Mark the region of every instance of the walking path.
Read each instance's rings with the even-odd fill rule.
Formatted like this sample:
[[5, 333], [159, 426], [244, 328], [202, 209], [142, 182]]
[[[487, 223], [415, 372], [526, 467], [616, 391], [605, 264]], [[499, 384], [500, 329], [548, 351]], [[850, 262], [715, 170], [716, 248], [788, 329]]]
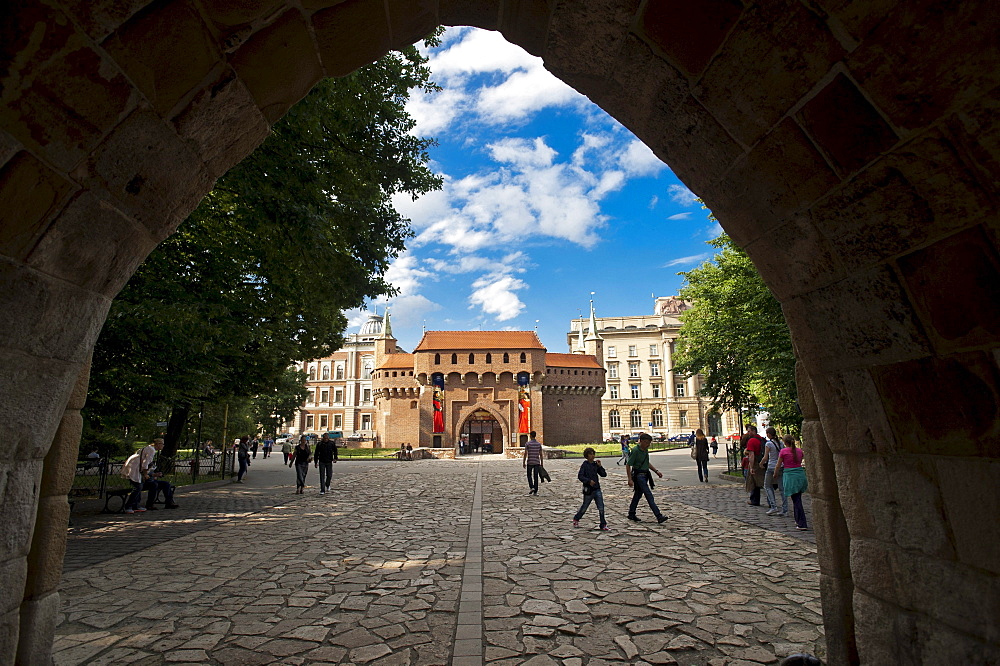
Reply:
[[608, 459], [609, 478], [603, 483], [612, 533], [598, 532], [595, 506], [575, 530], [570, 522], [580, 500], [576, 461], [548, 461], [554, 483], [544, 484], [538, 497], [528, 496], [520, 462], [486, 457], [468, 460], [337, 464], [332, 492], [319, 497], [313, 469], [307, 494], [295, 497], [290, 469], [254, 463], [248, 485], [192, 491], [178, 497], [182, 509], [130, 516], [80, 516], [70, 538], [70, 553], [144, 539], [141, 548], [66, 572], [62, 586], [63, 609], [57, 631], [55, 664], [473, 664], [593, 666], [615, 663], [745, 665], [771, 662], [800, 649], [824, 656], [815, 545], [778, 530], [785, 520], [745, 515], [740, 488], [724, 483], [700, 484], [683, 479], [684, 459], [675, 454], [656, 454], [653, 462], [674, 480], [656, 487], [657, 500], [671, 520], [657, 526], [646, 509], [640, 508], [641, 524], [623, 520], [630, 494], [621, 468]]

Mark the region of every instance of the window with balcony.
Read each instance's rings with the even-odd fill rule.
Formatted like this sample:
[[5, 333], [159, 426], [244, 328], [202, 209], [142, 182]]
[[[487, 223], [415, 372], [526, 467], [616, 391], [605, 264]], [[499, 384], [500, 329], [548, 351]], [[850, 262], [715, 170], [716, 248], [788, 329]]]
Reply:
[[652, 411], [651, 418], [653, 427], [661, 427], [664, 425], [663, 414], [662, 409], [657, 408]]
[[609, 428], [621, 428], [621, 420], [619, 412], [616, 410], [611, 410], [609, 413]]
[[609, 399], [619, 399], [619, 386], [615, 384], [609, 385]]
[[639, 362], [629, 362], [628, 367], [629, 365], [629, 377], [634, 378], [639, 377]]
[[635, 409], [630, 411], [630, 427], [634, 429], [638, 429], [642, 428], [642, 422], [641, 413], [639, 409]]
[[630, 385], [631, 397], [633, 399], [641, 399], [640, 389], [640, 385], [636, 384]]

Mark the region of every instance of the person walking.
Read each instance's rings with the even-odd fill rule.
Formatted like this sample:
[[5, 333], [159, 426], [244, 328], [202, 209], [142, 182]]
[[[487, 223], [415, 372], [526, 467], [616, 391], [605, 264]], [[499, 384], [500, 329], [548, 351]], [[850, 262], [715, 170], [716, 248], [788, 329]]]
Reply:
[[250, 443], [250, 447], [252, 454], [252, 459], [256, 459], [258, 451], [259, 445], [259, 441], [257, 437], [254, 437]]
[[239, 466], [236, 483], [244, 483], [243, 479], [247, 472], [250, 459], [250, 451], [247, 437], [241, 437], [236, 440], [237, 458]]
[[695, 454], [695, 459], [698, 470], [699, 482], [708, 482], [709, 443], [702, 429], [698, 428], [696, 434], [694, 442]]
[[290, 456], [292, 452], [292, 445], [290, 441], [290, 437], [284, 440], [282, 444], [281, 449], [283, 456], [284, 460], [284, 464], [288, 464]]
[[289, 467], [295, 466], [296, 474], [296, 494], [303, 494], [308, 472], [308, 464], [312, 461], [312, 457], [307, 438], [304, 434], [300, 438], [299, 442], [292, 452], [291, 461]]
[[792, 498], [795, 522], [797, 530], [807, 530], [808, 528], [801, 497], [808, 488], [808, 481], [802, 465], [804, 453], [796, 447], [794, 438], [790, 435], [786, 435], [783, 439], [785, 446], [780, 452], [776, 468], [782, 474], [783, 494]]
[[717, 457], [718, 447], [718, 443], [717, 439], [714, 435], [711, 439], [711, 444], [712, 456], [713, 458]]
[[537, 495], [538, 492], [540, 471], [542, 466], [542, 444], [536, 440], [536, 431], [530, 431], [530, 438], [525, 444], [523, 456], [523, 466], [526, 471], [529, 488], [529, 495]]
[[620, 441], [621, 449], [621, 458], [615, 463], [619, 465], [624, 464], [627, 462], [630, 451], [628, 441], [623, 434]]
[[[779, 515], [783, 516], [787, 515], [788, 505], [788, 500], [783, 491], [779, 490], [781, 477], [777, 469], [777, 465], [782, 444], [777, 436], [776, 431], [773, 427], [768, 427], [765, 431], [767, 438], [762, 463], [766, 469], [764, 477], [764, 487], [769, 508], [766, 515], [771, 516]], [[775, 493], [777, 489], [782, 494], [782, 509], [779, 511]]]
[[650, 472], [656, 473], [660, 479], [664, 475], [650, 464], [648, 451], [651, 441], [651, 436], [643, 432], [638, 439], [638, 445], [631, 450], [626, 466], [626, 475], [629, 487], [633, 489], [633, 495], [627, 518], [634, 522], [641, 522], [636, 513], [640, 498], [644, 496], [658, 523], [664, 523], [668, 518], [661, 513], [655, 502], [651, 489], [653, 485]]
[[263, 458], [265, 459], [269, 457], [271, 453], [273, 448], [274, 440], [267, 436], [263, 441]]
[[763, 486], [764, 471], [759, 467], [762, 459], [763, 443], [757, 432], [756, 426], [750, 424], [747, 429], [745, 448], [747, 457], [745, 488], [748, 494], [747, 504], [753, 506], [760, 506], [760, 491]]
[[602, 491], [600, 485], [600, 477], [606, 477], [607, 473], [600, 460], [596, 458], [596, 450], [589, 447], [582, 452], [585, 458], [578, 473], [578, 478], [583, 485], [583, 501], [582, 505], [573, 518], [573, 527], [579, 527], [579, 523], [592, 501], [596, 504], [599, 514], [599, 529], [603, 531], [609, 531], [605, 516], [605, 508]]
[[315, 465], [319, 469], [320, 483], [320, 495], [326, 494], [329, 490], [332, 479], [333, 463], [338, 462], [338, 457], [336, 441], [324, 434], [317, 446], [314, 453]]

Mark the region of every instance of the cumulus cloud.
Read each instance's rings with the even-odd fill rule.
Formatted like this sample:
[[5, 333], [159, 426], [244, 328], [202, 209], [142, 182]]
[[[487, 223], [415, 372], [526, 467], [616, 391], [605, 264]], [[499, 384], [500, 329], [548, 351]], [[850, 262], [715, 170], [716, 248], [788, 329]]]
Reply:
[[516, 317], [524, 310], [525, 305], [515, 293], [528, 287], [524, 281], [510, 275], [500, 274], [490, 274], [477, 279], [472, 285], [473, 291], [469, 297], [470, 309], [479, 306], [484, 313], [495, 316], [498, 321], [506, 321]]
[[676, 258], [668, 261], [662, 266], [666, 269], [671, 267], [689, 265], [699, 263], [709, 258], [710, 255], [706, 253]]
[[692, 206], [698, 203], [697, 196], [686, 187], [683, 185], [675, 184], [668, 187], [668, 192], [672, 200], [677, 203], [686, 206]]
[[619, 163], [625, 172], [633, 176], [654, 176], [667, 166], [641, 141], [633, 140], [619, 157]]

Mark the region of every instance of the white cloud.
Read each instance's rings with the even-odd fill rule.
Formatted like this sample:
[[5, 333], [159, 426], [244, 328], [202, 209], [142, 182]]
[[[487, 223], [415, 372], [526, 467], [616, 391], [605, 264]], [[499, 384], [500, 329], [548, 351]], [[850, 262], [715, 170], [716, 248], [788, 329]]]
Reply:
[[716, 238], [724, 233], [724, 229], [722, 228], [721, 224], [716, 221], [709, 225], [706, 229], [705, 234], [710, 238]]
[[668, 187], [668, 192], [672, 200], [677, 203], [686, 206], [692, 206], [698, 203], [697, 196], [686, 187], [683, 185], [675, 184]]
[[641, 141], [633, 140], [619, 157], [619, 164], [630, 176], [654, 176], [667, 166]]
[[690, 212], [684, 212], [668, 216], [666, 219], [671, 220], [680, 220], [687, 219], [693, 214]]
[[668, 268], [677, 266], [688, 265], [699, 263], [709, 258], [710, 254], [706, 253], [677, 258], [667, 261], [663, 266], [664, 268]]
[[[657, 195], [653, 195], [647, 207], [651, 210], [655, 208], [659, 201], [659, 197]], [[673, 219], [673, 215], [671, 217], [667, 219]]]
[[521, 280], [510, 275], [496, 274], [492, 274], [481, 277], [472, 283], [473, 291], [469, 297], [470, 307], [479, 306], [485, 314], [494, 315], [498, 321], [505, 321], [516, 317], [524, 310], [525, 305], [519, 298], [515, 292], [527, 288], [527, 284]]
[[414, 294], [403, 296], [398, 296], [390, 301], [390, 316], [393, 323], [403, 327], [415, 326], [426, 318], [427, 313], [441, 310], [442, 306], [431, 301], [421, 294]]
[[537, 137], [532, 141], [522, 138], [505, 138], [487, 145], [487, 149], [495, 161], [523, 168], [530, 167], [543, 167], [551, 165], [557, 153], [551, 148], [547, 146], [543, 137]]

